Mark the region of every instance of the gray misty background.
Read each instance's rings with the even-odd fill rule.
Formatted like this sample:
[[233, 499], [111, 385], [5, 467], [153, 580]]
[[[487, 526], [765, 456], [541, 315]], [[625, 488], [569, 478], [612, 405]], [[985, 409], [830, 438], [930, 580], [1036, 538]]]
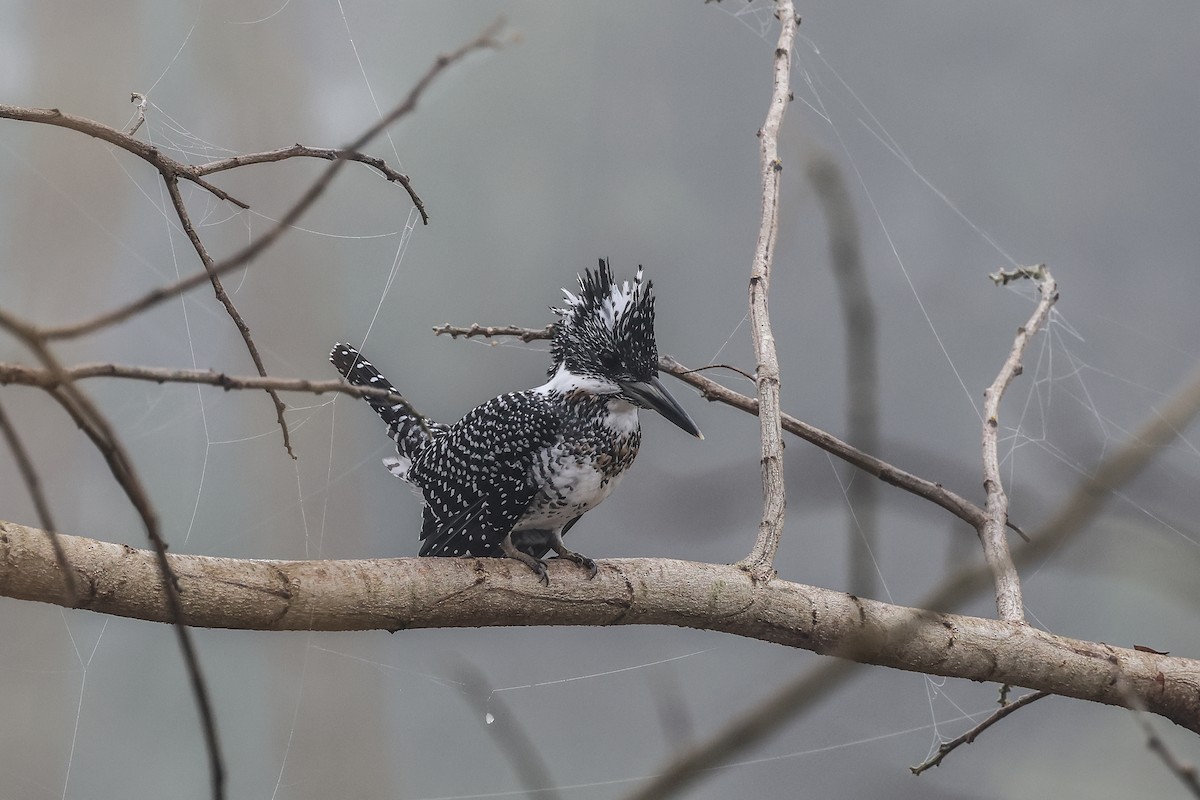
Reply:
[[[644, 263], [659, 292], [659, 347], [691, 366], [717, 361], [752, 369], [744, 298], [758, 214], [757, 131], [765, 113], [775, 32], [763, 3], [343, 3], [120, 3], [4, 2], [0, 8], [0, 102], [60, 108], [122, 127], [131, 115], [130, 91], [150, 92], [146, 139], [196, 160], [293, 144], [340, 146], [367, 126], [403, 95], [431, 61], [503, 14], [521, 42], [453, 68], [390, 138], [433, 218], [415, 232], [385, 294], [409, 208], [405, 194], [355, 164], [277, 248], [227, 282], [274, 375], [331, 378], [326, 355], [333, 340], [366, 341], [365, 351], [426, 413], [450, 421], [491, 395], [540, 383], [549, 360], [542, 346], [454, 341], [429, 334], [439, 322], [542, 325], [576, 273], [606, 255], [623, 275]], [[783, 146], [785, 200], [771, 299], [787, 411], [838, 434], [845, 431], [843, 336], [823, 217], [802, 169], [812, 153], [830, 152], [850, 184], [880, 330], [882, 457], [980, 499], [978, 406], [1031, 303], [1030, 288], [994, 289], [986, 273], [1014, 262], [1051, 264], [1063, 294], [1051, 331], [1037, 340], [1003, 408], [1005, 468], [1017, 521], [1031, 529], [1191, 371], [1200, 353], [1200, 155], [1200, 10], [1191, 2], [844, 3], [801, 3], [804, 22]], [[342, 634], [195, 632], [217, 710], [232, 798], [519, 797], [522, 788], [492, 733], [523, 727], [568, 799], [619, 797], [676, 751], [821, 661], [810, 653], [686, 629], [524, 629]], [[86, 386], [118, 424], [150, 488], [174, 551], [251, 558], [351, 558], [415, 555], [419, 505], [378, 463], [390, 451], [379, 421], [361, 402], [289, 395], [298, 462], [286, 458], [266, 395], [92, 380]], [[732, 767], [713, 771], [692, 798], [976, 798], [1182, 796], [1126, 712], [1054, 698], [1025, 709], [920, 779], [906, 769], [995, 703], [996, 687], [870, 669]], [[165, 626], [0, 600], [0, 796], [18, 798], [203, 798], [209, 790], [200, 730], [172, 632]], [[0, 304], [45, 324], [77, 320], [199, 268], [147, 165], [77, 133], [4, 121], [0, 135]], [[1030, 621], [1061, 634], [1199, 656], [1196, 434], [1187, 432], [1076, 541], [1024, 575]], [[657, 556], [733, 562], [751, 547], [760, 507], [756, 420], [672, 386], [708, 436], [699, 443], [657, 418], [644, 418], [645, 444], [631, 479], [572, 532], [571, 545], [594, 557]], [[145, 537], [97, 455], [63, 415], [32, 390], [4, 388], [3, 400], [32, 444], [62, 530], [142, 546]], [[236, 332], [206, 288], [99, 335], [62, 345], [64, 359], [253, 372]], [[847, 588], [847, 470], [793, 438], [787, 456], [790, 514], [777, 568], [787, 580]], [[979, 559], [972, 532], [926, 502], [880, 487], [879, 598], [911, 604], [956, 566]], [[292, 162], [244, 169], [216, 181], [254, 207], [246, 214], [188, 189], [205, 240], [218, 258], [266, 230], [324, 165]], [[0, 459], [0, 519], [37, 520], [8, 457]], [[1155, 722], [1184, 761], [1200, 761], [1197, 739]], [[464, 663], [486, 675], [486, 691], [462, 688]], [[30, 360], [10, 339], [0, 339], [0, 361]], [[394, 162], [392, 143], [381, 137], [367, 149]], [[962, 611], [994, 614], [984, 594]]]

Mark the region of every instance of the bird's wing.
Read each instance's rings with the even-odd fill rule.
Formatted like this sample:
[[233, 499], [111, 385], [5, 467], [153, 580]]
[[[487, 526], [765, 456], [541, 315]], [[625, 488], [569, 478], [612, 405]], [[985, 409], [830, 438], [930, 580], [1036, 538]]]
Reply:
[[532, 468], [542, 452], [557, 440], [564, 422], [543, 397], [530, 391], [499, 396], [473, 410], [441, 436], [436, 437], [413, 464], [407, 478], [422, 490], [426, 504], [420, 555], [447, 556], [470, 554], [478, 556], [500, 555], [500, 543], [509, 534], [539, 490]]

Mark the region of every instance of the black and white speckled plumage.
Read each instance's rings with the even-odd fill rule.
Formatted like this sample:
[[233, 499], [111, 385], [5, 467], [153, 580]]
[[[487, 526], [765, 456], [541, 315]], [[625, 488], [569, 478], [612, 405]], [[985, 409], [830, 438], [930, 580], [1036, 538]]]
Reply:
[[[579, 294], [568, 293], [552, 346], [554, 362], [548, 383], [534, 389], [502, 395], [479, 405], [453, 426], [429, 421], [404, 402], [368, 401], [388, 425], [389, 436], [397, 442], [397, 456], [384, 460], [390, 471], [418, 489], [425, 502], [420, 556], [508, 556], [520, 559], [546, 580], [542, 558], [552, 550], [595, 572], [594, 562], [565, 548], [561, 535], [613, 490], [637, 454], [642, 439], [636, 408], [651, 406], [694, 435], [700, 435], [693, 422], [658, 382], [652, 288], [639, 271], [633, 285], [616, 283], [605, 260], [597, 270], [581, 276]], [[330, 360], [351, 383], [395, 390], [389, 382], [350, 345], [337, 344]]]

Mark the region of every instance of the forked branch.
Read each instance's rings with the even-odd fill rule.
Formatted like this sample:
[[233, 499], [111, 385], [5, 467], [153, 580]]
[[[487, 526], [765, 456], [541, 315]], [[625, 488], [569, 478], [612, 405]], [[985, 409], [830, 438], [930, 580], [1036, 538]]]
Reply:
[[1026, 694], [1014, 702], [1003, 702], [999, 708], [984, 720], [963, 734], [940, 744], [936, 753], [918, 765], [910, 767], [910, 771], [918, 776], [929, 769], [940, 766], [945, 757], [963, 745], [973, 743], [977, 737], [990, 727], [1023, 707], [1050, 695], [1051, 694], [1042, 690]]

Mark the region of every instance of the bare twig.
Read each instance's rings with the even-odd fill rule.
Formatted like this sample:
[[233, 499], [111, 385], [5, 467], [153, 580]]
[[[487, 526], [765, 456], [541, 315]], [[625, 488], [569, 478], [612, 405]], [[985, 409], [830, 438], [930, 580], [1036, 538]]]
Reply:
[[40, 523], [50, 538], [59, 567], [61, 571], [68, 604], [73, 606], [78, 597], [78, 588], [74, 571], [58, 538], [57, 528], [53, 521], [49, 505], [42, 490], [40, 478], [27, 451], [14, 426], [0, 404], [0, 431], [4, 436], [35, 507]]
[[[110, 326], [211, 280], [211, 275], [221, 276], [247, 264], [289, 230], [324, 192], [349, 159], [342, 156], [331, 163], [287, 212], [252, 243], [214, 265], [211, 270], [204, 270], [170, 284], [153, 290], [120, 307], [80, 323], [43, 329], [42, 333], [49, 339], [77, 337]], [[338, 153], [358, 151], [370, 140], [414, 109], [427, 88], [446, 69], [476, 50], [501, 47], [502, 43], [498, 37], [504, 21], [498, 20], [486, 28], [479, 36], [447, 55], [441, 55], [417, 82], [404, 100]], [[0, 118], [24, 119], [75, 128], [107, 140], [114, 134], [123, 141], [113, 142], [158, 165], [142, 151], [154, 149], [98, 123], [63, 114], [55, 109], [24, 109], [0, 104]], [[178, 176], [197, 182], [224, 199], [228, 197], [199, 178], [189, 175], [190, 167], [181, 164], [185, 169]], [[76, 126], [81, 122], [87, 124], [80, 128]]]
[[984, 720], [963, 734], [951, 740], [942, 743], [939, 747], [937, 753], [920, 764], [909, 768], [914, 775], [919, 775], [931, 768], [939, 766], [947, 755], [962, 745], [973, 743], [978, 736], [988, 728], [1021, 708], [1045, 697], [1050, 696], [1050, 692], [1036, 691], [1025, 695], [1013, 702], [1002, 702], [1001, 707]]
[[798, 21], [792, 0], [777, 0], [775, 14], [782, 26], [774, 54], [773, 87], [765, 122], [759, 132], [760, 148], [760, 175], [762, 186], [761, 217], [749, 284], [749, 300], [751, 327], [755, 356], [760, 426], [763, 511], [756, 540], [749, 554], [738, 565], [760, 579], [768, 579], [774, 574], [773, 561], [783, 530], [786, 505], [786, 495], [783, 472], [783, 449], [780, 413], [780, 376], [774, 338], [770, 324], [767, 301], [778, 230], [779, 190], [783, 165], [778, 156], [778, 135], [790, 97], [790, 75], [791, 57]]
[[[827, 153], [821, 152], [809, 157], [806, 173], [824, 212], [829, 230], [831, 259], [841, 302], [846, 344], [847, 439], [866, 452], [877, 452], [881, 449], [878, 425], [878, 368], [876, 316], [859, 247], [859, 229], [852, 202], [837, 164]], [[852, 513], [849, 521], [850, 591], [863, 596], [876, 596], [878, 583], [877, 567], [872, 554], [877, 540], [877, 483], [853, 479], [846, 489], [846, 498]]]
[[517, 338], [526, 343], [536, 340], [548, 340], [553, 338], [555, 325], [551, 324], [542, 329], [532, 329], [515, 326], [482, 326], [475, 324], [468, 326], [456, 326], [446, 323], [432, 328], [435, 335], [447, 334], [456, 339], [461, 336], [466, 338], [481, 337], [493, 337], [504, 336]]
[[209, 370], [184, 370], [110, 364], [85, 364], [63, 369], [58, 375], [46, 369], [14, 364], [0, 363], [0, 385], [20, 385], [49, 389], [57, 387], [68, 381], [101, 377], [138, 380], [156, 383], [177, 383], [209, 385], [226, 390], [256, 390], [291, 391], [315, 394], [334, 392], [362, 398], [375, 398], [394, 401], [402, 397], [382, 389], [366, 386], [353, 386], [340, 379], [323, 381], [257, 376], [235, 376]]
[[[935, 503], [974, 527], [978, 527], [983, 521], [983, 509], [938, 483], [922, 478], [862, 451], [837, 437], [787, 414], [781, 413], [782, 430], [793, 434], [879, 479], [889, 484]], [[685, 367], [668, 355], [660, 358], [660, 369], [697, 388], [706, 399], [723, 403], [751, 414], [758, 414], [758, 399], [740, 394]]]
[[145, 122], [146, 112], [148, 101], [145, 95], [134, 91], [131, 95], [130, 102], [135, 103], [137, 108], [135, 121], [126, 133], [127, 136], [133, 136]]
[[272, 163], [299, 157], [313, 158], [334, 161], [339, 159], [359, 162], [376, 169], [388, 181], [400, 184], [405, 190], [421, 216], [423, 224], [429, 225], [429, 216], [423, 202], [412, 186], [409, 176], [393, 168], [382, 159], [354, 150], [331, 148], [320, 148], [295, 144], [289, 147], [258, 153], [237, 155], [193, 166], [194, 172], [199, 175], [207, 175], [252, 164]]
[[[177, 179], [173, 177], [164, 177], [168, 192], [177, 215], [187, 236], [209, 276], [217, 299], [224, 307], [237, 328], [260, 376], [266, 377], [267, 373], [259, 351], [250, 333], [249, 327], [226, 292], [220, 279], [213, 271], [214, 262], [205, 245], [196, 232], [179, 188]], [[289, 429], [285, 418], [286, 406], [273, 389], [268, 389], [267, 393], [271, 397], [277, 416], [277, 421], [282, 431], [283, 443], [287, 454], [295, 460], [296, 456], [292, 448]]]
[[1008, 356], [994, 381], [984, 394], [984, 416], [982, 428], [982, 444], [986, 516], [979, 533], [986, 561], [992, 571], [995, 587], [998, 613], [1001, 619], [1017, 622], [1024, 621], [1024, 611], [1018, 574], [1010, 555], [1007, 540], [1008, 498], [1001, 482], [998, 449], [999, 406], [1006, 388], [1022, 370], [1021, 360], [1031, 338], [1045, 323], [1054, 304], [1058, 298], [1057, 284], [1043, 264], [1032, 268], [1024, 268], [1012, 274], [1001, 272], [992, 279], [1005, 284], [1014, 277], [1027, 277], [1037, 282], [1040, 299], [1027, 323], [1019, 328]]

